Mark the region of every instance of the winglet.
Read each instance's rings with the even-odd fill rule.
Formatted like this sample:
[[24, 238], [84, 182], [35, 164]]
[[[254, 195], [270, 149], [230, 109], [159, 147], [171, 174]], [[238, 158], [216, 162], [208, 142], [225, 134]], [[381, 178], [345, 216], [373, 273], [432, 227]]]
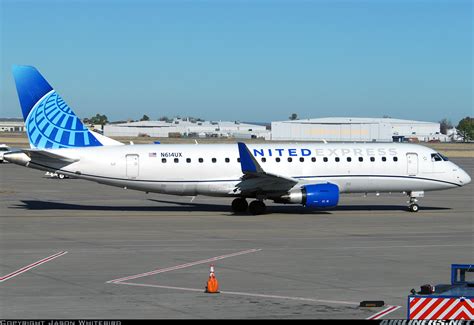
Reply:
[[239, 142], [238, 143], [239, 153], [242, 172], [245, 174], [250, 173], [262, 173], [264, 172], [254, 157], [250, 152], [248, 148], [245, 143]]

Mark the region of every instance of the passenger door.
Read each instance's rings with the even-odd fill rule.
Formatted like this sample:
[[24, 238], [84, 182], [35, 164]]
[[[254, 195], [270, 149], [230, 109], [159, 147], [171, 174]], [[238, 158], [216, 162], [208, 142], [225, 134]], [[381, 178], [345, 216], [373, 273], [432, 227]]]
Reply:
[[406, 154], [407, 160], [407, 174], [410, 176], [414, 176], [418, 174], [418, 155], [415, 153], [408, 153]]
[[126, 155], [126, 174], [127, 178], [132, 179], [134, 179], [138, 177], [139, 173], [139, 156], [136, 154], [129, 154], [131, 155]]

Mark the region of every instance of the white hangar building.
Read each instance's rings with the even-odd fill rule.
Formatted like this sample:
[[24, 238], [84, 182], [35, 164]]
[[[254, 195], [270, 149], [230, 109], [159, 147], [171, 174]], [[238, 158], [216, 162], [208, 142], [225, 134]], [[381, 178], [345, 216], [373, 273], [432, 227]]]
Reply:
[[271, 123], [271, 132], [272, 140], [276, 141], [280, 140], [309, 141], [341, 141], [352, 142], [356, 141], [367, 142], [385, 142], [414, 140], [421, 141], [438, 140], [443, 141], [447, 141], [447, 136], [440, 134], [440, 123], [386, 118], [370, 118], [330, 117], [326, 118], [295, 120], [279, 121]]
[[191, 121], [184, 119], [176, 118], [170, 122], [164, 121], [144, 121], [116, 124], [110, 124], [104, 125], [104, 136], [124, 136], [135, 137], [139, 136], [162, 137], [184, 136], [195, 137], [225, 137], [248, 138], [264, 138], [269, 140], [271, 135], [269, 130], [267, 130], [266, 126], [236, 122], [224, 121]]

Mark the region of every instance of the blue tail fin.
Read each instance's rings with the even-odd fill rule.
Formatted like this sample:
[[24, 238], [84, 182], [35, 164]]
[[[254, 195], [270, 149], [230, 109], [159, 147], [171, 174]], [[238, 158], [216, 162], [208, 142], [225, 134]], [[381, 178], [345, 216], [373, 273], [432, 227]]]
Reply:
[[30, 66], [15, 66], [13, 68], [13, 73], [29, 141], [32, 148], [47, 149], [98, 146], [102, 146], [95, 136], [86, 128], [70, 108], [35, 68]]

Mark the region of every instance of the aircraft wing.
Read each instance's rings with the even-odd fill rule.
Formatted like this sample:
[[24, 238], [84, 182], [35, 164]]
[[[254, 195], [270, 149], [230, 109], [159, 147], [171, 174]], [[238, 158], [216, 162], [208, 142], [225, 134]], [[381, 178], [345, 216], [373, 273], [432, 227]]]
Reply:
[[237, 186], [243, 194], [248, 193], [256, 194], [260, 193], [264, 194], [269, 193], [279, 193], [286, 192], [299, 182], [298, 180], [288, 177], [266, 172], [264, 171], [255, 158], [250, 152], [247, 146], [243, 143], [239, 141], [238, 145], [242, 172], [244, 175], [241, 182]]

